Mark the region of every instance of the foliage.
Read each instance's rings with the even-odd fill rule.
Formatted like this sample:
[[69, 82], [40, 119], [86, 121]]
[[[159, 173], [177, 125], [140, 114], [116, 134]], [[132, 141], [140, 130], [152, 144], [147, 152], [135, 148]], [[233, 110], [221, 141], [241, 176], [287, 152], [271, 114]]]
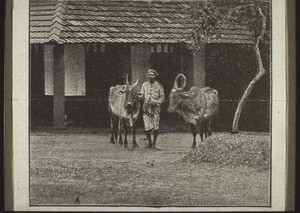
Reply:
[[257, 74], [249, 84], [242, 96], [235, 113], [232, 128], [232, 133], [238, 133], [238, 129], [239, 119], [245, 102], [255, 85], [262, 77], [266, 73], [264, 67], [260, 47], [264, 42], [269, 46], [268, 42], [270, 41], [270, 6], [269, 2], [265, 3], [260, 0], [237, 0], [229, 2], [211, 0], [207, 0], [202, 2], [196, 2], [188, 7], [192, 24], [195, 26], [189, 38], [190, 43], [189, 47], [194, 52], [204, 47], [203, 43], [207, 43], [212, 38], [219, 38], [221, 30], [227, 30], [233, 27], [236, 29], [247, 30], [251, 33], [253, 40], [253, 46], [256, 56], [256, 60], [258, 65]]
[[207, 43], [210, 38], [217, 38], [221, 36], [221, 30], [234, 26], [243, 29], [246, 27], [253, 36], [253, 40], [256, 40], [262, 32], [263, 15], [267, 17], [267, 30], [263, 33], [263, 37], [262, 42], [269, 42], [270, 34], [270, 4], [257, 1], [245, 1], [241, 0], [237, 2], [231, 3], [222, 4], [217, 1], [207, 1], [201, 2], [197, 1], [191, 3], [187, 9], [188, 14], [190, 14], [191, 23], [195, 26], [190, 35], [188, 39], [190, 43], [189, 44], [189, 48], [196, 51], [200, 49], [204, 45], [200, 45], [203, 43]]
[[190, 36], [188, 39], [190, 42], [188, 47], [194, 50], [198, 50], [202, 47], [201, 43], [207, 43], [213, 31], [215, 35], [216, 36], [220, 37], [220, 30], [219, 32], [220, 27], [223, 23], [222, 20], [222, 16], [221, 12], [218, 7], [214, 4], [206, 2], [199, 2], [195, 1], [197, 2], [192, 2], [187, 9], [193, 24], [195, 24], [195, 26], [192, 31]]

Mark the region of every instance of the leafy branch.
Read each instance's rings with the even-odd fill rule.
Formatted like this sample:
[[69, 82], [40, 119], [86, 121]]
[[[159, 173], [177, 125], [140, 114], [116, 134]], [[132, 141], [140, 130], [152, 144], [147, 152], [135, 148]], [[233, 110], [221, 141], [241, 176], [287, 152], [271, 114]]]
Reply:
[[223, 5], [207, 1], [204, 2], [198, 2], [191, 4], [188, 10], [190, 15], [191, 21], [195, 26], [188, 39], [189, 41], [188, 48], [192, 49], [194, 52], [204, 47], [203, 43], [209, 43], [211, 38], [219, 39], [222, 35], [221, 30], [226, 28], [235, 27], [248, 30], [252, 36], [254, 45], [253, 47], [255, 52], [258, 65], [257, 74], [253, 80], [249, 84], [244, 92], [236, 110], [233, 123], [232, 130], [233, 134], [238, 132], [238, 124], [242, 109], [245, 103], [245, 101], [256, 84], [266, 72], [263, 64], [261, 55], [260, 44], [264, 43], [268, 44], [270, 35], [270, 30], [268, 30], [268, 25], [269, 5], [256, 1], [250, 3], [241, 1], [239, 5], [235, 4], [229, 4]]

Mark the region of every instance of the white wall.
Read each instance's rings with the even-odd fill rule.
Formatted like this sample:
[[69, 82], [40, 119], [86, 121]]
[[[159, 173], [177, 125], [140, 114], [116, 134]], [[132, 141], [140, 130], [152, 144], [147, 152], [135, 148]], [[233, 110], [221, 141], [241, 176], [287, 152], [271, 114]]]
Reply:
[[44, 58], [45, 76], [45, 95], [53, 95], [53, 68], [54, 70], [53, 65], [53, 45], [45, 45], [44, 50]]
[[[83, 96], [86, 94], [85, 83], [85, 49], [84, 45], [78, 44], [68, 44], [64, 46], [64, 59], [65, 65], [64, 63], [65, 75], [65, 96]], [[44, 64], [45, 62], [45, 95], [53, 95], [53, 86], [54, 88], [53, 79], [54, 68], [53, 63], [53, 45], [45, 45]]]
[[150, 62], [151, 46], [146, 44], [138, 44], [136, 45], [131, 46], [131, 61], [132, 77], [132, 81], [135, 82], [135, 81], [139, 76], [139, 85], [148, 80], [146, 76], [148, 71], [150, 67]]
[[64, 45], [64, 55], [65, 65], [64, 63], [65, 71], [65, 95], [68, 96], [84, 96], [85, 94], [85, 49], [83, 45], [79, 44], [66, 44], [68, 45]]

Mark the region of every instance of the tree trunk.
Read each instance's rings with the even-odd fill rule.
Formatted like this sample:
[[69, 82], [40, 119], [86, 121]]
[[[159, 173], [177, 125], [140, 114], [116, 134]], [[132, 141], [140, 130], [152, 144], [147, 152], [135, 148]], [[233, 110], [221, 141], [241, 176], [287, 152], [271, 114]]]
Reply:
[[[244, 93], [239, 103], [235, 113], [232, 129], [232, 133], [237, 133], [239, 132], [238, 127], [240, 116], [244, 105], [246, 101], [246, 100], [257, 82], [258, 82], [265, 73], [265, 71], [262, 67], [259, 71], [259, 72], [255, 77], [250, 83]], [[255, 48], [257, 57], [259, 57], [261, 61], [260, 54], [258, 46], [257, 44]]]
[[232, 127], [232, 133], [235, 134], [239, 132], [238, 128], [240, 116], [244, 105], [246, 100], [257, 82], [258, 82], [265, 73], [265, 70], [263, 66], [261, 55], [259, 47], [260, 40], [261, 40], [265, 33], [266, 25], [266, 18], [264, 14], [262, 13], [261, 8], [258, 8], [258, 10], [262, 18], [262, 29], [259, 36], [257, 38], [255, 47], [255, 51], [258, 64], [258, 73], [255, 77], [250, 83], [246, 89], [240, 101], [236, 110]]

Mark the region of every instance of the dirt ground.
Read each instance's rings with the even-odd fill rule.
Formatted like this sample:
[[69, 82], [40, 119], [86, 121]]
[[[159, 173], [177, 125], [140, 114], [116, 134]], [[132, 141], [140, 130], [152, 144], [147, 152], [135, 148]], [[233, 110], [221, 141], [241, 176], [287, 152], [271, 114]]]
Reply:
[[[131, 136], [128, 149], [122, 147], [118, 144], [110, 144], [108, 133], [82, 133], [78, 134], [45, 132], [38, 131], [31, 134], [30, 143], [30, 205], [58, 204], [79, 205], [91, 204], [98, 205], [168, 206], [270, 206], [270, 178], [269, 171], [259, 171], [249, 167], [220, 167], [210, 164], [192, 164], [179, 161], [191, 151], [192, 137], [191, 133], [166, 133], [160, 134], [157, 143], [161, 150], [146, 149], [147, 142], [144, 134], [137, 134], [137, 140], [140, 148], [132, 149]], [[264, 135], [258, 135], [258, 137], [267, 137]]]

